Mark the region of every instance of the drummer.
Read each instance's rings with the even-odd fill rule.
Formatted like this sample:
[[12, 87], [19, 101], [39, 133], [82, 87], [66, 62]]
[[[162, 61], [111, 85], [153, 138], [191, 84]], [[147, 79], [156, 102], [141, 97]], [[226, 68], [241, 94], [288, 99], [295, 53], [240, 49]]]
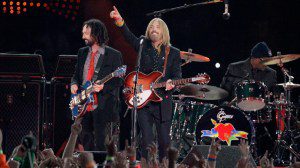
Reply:
[[229, 64], [227, 71], [224, 76], [221, 83], [220, 87], [228, 91], [231, 96], [228, 97], [233, 98], [234, 92], [234, 86], [239, 82], [243, 80], [253, 80], [263, 82], [271, 91], [277, 82], [277, 78], [275, 70], [261, 63], [264, 57], [269, 57], [273, 56], [271, 51], [265, 42], [259, 42], [252, 48], [250, 57], [245, 60]]

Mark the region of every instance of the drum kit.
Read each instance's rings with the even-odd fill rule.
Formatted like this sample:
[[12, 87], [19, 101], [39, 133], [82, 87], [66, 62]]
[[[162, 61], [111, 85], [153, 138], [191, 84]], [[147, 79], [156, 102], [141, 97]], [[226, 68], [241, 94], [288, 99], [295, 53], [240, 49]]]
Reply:
[[[242, 137], [249, 140], [252, 154], [255, 159], [258, 159], [256, 145], [258, 136], [256, 129], [257, 125], [276, 123], [274, 126], [276, 130], [276, 139], [273, 139], [274, 145], [273, 152], [273, 157], [277, 159], [278, 164], [290, 164], [293, 156], [300, 160], [299, 148], [295, 142], [297, 137], [300, 138], [300, 133], [299, 128], [291, 127], [291, 123], [298, 123], [295, 107], [291, 101], [291, 90], [300, 88], [300, 84], [296, 84], [292, 82], [293, 78], [283, 66], [283, 63], [293, 61], [300, 58], [300, 55], [292, 54], [288, 55], [282, 55], [263, 59], [262, 63], [265, 65], [279, 65], [285, 77], [285, 82], [276, 85], [283, 88], [285, 92], [278, 94], [274, 94], [268, 90], [267, 86], [263, 82], [252, 80], [245, 80], [238, 83], [235, 87], [235, 97], [230, 103], [219, 105], [229, 94], [226, 90], [215, 86], [205, 85], [189, 84], [179, 87], [177, 94], [173, 94], [173, 116], [170, 134], [173, 144], [180, 149], [180, 156], [185, 157], [193, 145], [210, 144], [210, 137], [217, 137], [222, 140], [222, 144], [232, 145], [236, 145], [240, 142], [235, 137]], [[187, 64], [193, 61], [198, 62], [210, 62], [209, 58], [195, 53], [181, 51], [181, 58], [186, 61], [182, 66]], [[291, 118], [296, 119], [291, 122]], [[286, 159], [284, 155], [289, 155]], [[269, 132], [267, 133], [271, 139]]]

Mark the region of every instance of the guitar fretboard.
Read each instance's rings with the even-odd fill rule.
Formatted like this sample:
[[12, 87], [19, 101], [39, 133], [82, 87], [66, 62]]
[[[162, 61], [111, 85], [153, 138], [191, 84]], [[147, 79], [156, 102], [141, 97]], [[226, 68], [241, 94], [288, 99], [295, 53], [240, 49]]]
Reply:
[[[102, 79], [99, 81], [97, 81], [94, 83], [100, 85], [105, 83], [110, 80], [110, 79], [114, 77], [113, 73], [110, 74], [106, 76]], [[86, 90], [86, 94], [90, 94], [89, 93], [93, 92], [93, 85], [89, 86]]]
[[[173, 85], [180, 85], [192, 82], [193, 80], [193, 78], [188, 78], [184, 79], [174, 80], [170, 83]], [[162, 83], [157, 83], [153, 85], [153, 89], [165, 87], [166, 86], [166, 82], [160, 82]]]

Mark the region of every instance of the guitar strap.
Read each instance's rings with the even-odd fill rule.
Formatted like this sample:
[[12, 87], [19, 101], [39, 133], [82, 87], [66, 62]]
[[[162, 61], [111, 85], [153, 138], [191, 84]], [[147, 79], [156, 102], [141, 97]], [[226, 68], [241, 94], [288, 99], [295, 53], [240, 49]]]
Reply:
[[95, 70], [92, 80], [93, 83], [98, 77], [100, 69], [102, 65], [104, 59], [104, 55], [102, 53], [100, 56], [97, 64]]
[[170, 46], [168, 44], [165, 48], [165, 58], [163, 72], [163, 76], [162, 77], [166, 76], [165, 75], [166, 68], [169, 54], [170, 50]]

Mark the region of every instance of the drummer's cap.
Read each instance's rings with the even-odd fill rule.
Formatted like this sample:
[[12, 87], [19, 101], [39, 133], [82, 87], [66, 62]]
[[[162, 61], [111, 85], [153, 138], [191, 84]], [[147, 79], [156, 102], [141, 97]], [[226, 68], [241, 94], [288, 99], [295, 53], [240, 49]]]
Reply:
[[257, 43], [252, 49], [251, 52], [251, 58], [259, 58], [268, 57], [272, 56], [272, 52], [271, 51], [265, 42], [261, 42]]

